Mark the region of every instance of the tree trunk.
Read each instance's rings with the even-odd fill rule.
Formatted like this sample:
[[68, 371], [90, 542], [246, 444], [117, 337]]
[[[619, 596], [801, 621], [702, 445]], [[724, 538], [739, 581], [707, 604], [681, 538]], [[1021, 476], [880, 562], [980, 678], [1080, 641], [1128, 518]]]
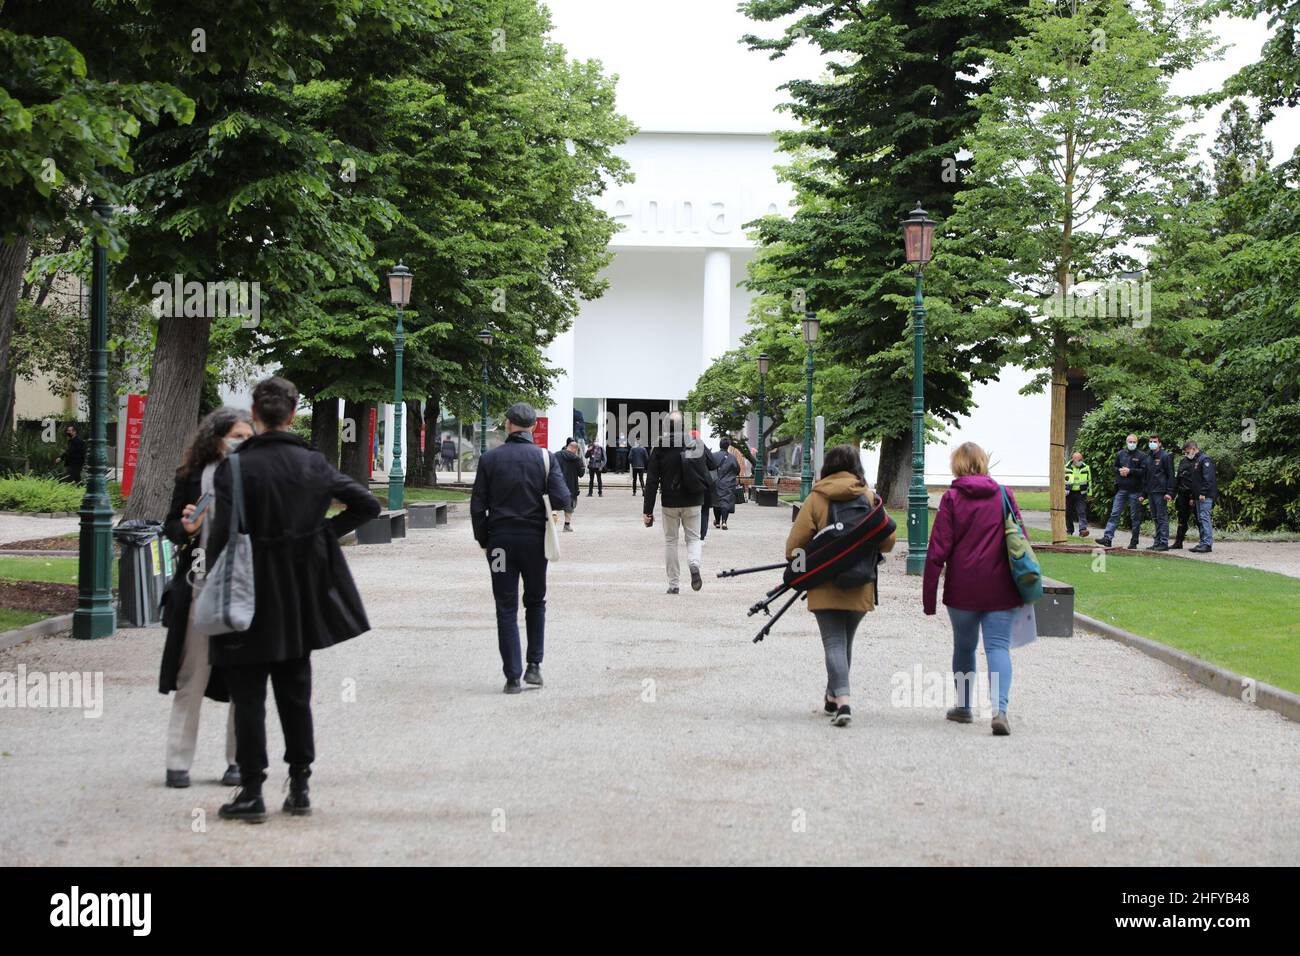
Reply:
[[354, 440], [343, 444], [340, 457], [340, 470], [364, 486], [369, 488], [370, 474], [369, 413], [376, 403], [347, 400], [344, 407], [344, 416], [353, 423], [355, 432]]
[[429, 486], [437, 487], [438, 481], [437, 463], [441, 453], [440, 404], [439, 395], [431, 394], [426, 400], [424, 410], [426, 448], [424, 461], [426, 470], [426, 481]]
[[1067, 375], [1065, 344], [1059, 337], [1054, 343], [1054, 354], [1051, 388], [1050, 417], [1050, 449], [1049, 472], [1050, 494], [1050, 519], [1053, 544], [1067, 544], [1065, 513], [1066, 493], [1064, 484]]
[[210, 320], [196, 317], [165, 318], [159, 320], [143, 422], [140, 447], [132, 490], [124, 511], [124, 517], [161, 520], [165, 517], [170, 503], [176, 469], [198, 418], [210, 332]]
[[912, 435], [910, 429], [898, 435], [885, 437], [882, 441], [875, 490], [885, 503], [885, 508], [901, 512], [906, 509], [912, 473]]
[[423, 422], [423, 417], [419, 400], [404, 400], [403, 425], [404, 429], [403, 444], [405, 451], [406, 484], [424, 486], [428, 484], [425, 475], [425, 453], [420, 446], [420, 439]]
[[16, 307], [22, 287], [22, 280], [27, 264], [30, 247], [30, 238], [25, 233], [15, 242], [0, 242], [0, 410], [7, 413], [0, 420], [0, 439], [4, 438], [13, 426], [13, 384], [15, 380], [10, 367], [10, 355], [12, 339], [16, 321]]
[[331, 465], [337, 467], [339, 459], [339, 415], [337, 398], [328, 398], [312, 401], [312, 446], [322, 453]]

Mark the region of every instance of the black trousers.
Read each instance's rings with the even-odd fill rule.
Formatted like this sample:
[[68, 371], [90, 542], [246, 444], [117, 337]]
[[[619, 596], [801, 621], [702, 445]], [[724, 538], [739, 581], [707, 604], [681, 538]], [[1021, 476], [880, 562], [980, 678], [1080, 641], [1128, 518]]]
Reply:
[[593, 482], [597, 486], [601, 495], [603, 495], [603, 480], [601, 471], [596, 469], [591, 469], [588, 474], [588, 495], [592, 494]]
[[543, 535], [500, 535], [489, 538], [486, 556], [491, 573], [491, 581], [495, 605], [499, 648], [505, 677], [509, 680], [518, 680], [523, 672], [518, 625], [519, 583], [522, 576], [527, 638], [527, 662], [539, 664], [543, 661], [544, 646], [546, 579], [548, 562], [545, 556]]
[[729, 516], [730, 512], [718, 507], [714, 507], [712, 510], [715, 522], [725, 523], [728, 516]]
[[1087, 496], [1085, 492], [1079, 491], [1068, 491], [1066, 498], [1066, 521], [1068, 534], [1074, 534], [1076, 520], [1080, 531], [1087, 530]]
[[284, 759], [292, 768], [309, 766], [315, 759], [313, 722], [311, 711], [311, 666], [309, 656], [300, 659], [223, 668], [235, 711], [237, 761], [245, 785], [259, 785], [269, 764], [266, 743], [265, 710], [267, 678], [271, 681], [285, 743]]
[[1177, 524], [1175, 542], [1181, 545], [1188, 529], [1189, 519], [1193, 513], [1191, 497], [1190, 492], [1180, 490], [1175, 493], [1174, 501], [1177, 518]]
[[632, 475], [632, 492], [634, 495], [637, 493], [638, 479], [639, 478], [642, 491], [644, 491], [646, 479], [646, 469], [642, 467], [634, 467], [631, 469]]

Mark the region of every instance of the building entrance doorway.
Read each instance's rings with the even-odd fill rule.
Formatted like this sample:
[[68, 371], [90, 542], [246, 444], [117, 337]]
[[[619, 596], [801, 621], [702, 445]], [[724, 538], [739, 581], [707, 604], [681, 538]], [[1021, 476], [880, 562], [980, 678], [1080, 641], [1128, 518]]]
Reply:
[[612, 470], [623, 472], [628, 471], [628, 450], [634, 444], [638, 443], [645, 447], [652, 445], [664, 419], [671, 409], [670, 400], [619, 398], [608, 398], [605, 402], [605, 424], [606, 442]]

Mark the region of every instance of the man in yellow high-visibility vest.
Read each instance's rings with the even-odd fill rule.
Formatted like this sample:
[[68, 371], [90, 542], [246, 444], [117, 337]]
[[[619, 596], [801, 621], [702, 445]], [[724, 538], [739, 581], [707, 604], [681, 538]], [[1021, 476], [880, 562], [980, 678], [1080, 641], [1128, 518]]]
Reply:
[[1073, 536], [1076, 519], [1078, 524], [1080, 537], [1088, 537], [1089, 533], [1087, 526], [1087, 505], [1090, 495], [1092, 478], [1090, 466], [1083, 461], [1082, 453], [1076, 450], [1066, 464], [1065, 472], [1067, 533]]

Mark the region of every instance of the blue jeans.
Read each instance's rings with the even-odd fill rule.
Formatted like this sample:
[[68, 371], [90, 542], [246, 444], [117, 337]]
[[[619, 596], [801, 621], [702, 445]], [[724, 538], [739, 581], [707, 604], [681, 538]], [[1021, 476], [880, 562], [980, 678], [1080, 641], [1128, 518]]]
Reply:
[[973, 686], [976, 672], [976, 653], [982, 629], [985, 652], [991, 681], [997, 676], [997, 711], [1007, 711], [1012, 674], [1010, 651], [1011, 628], [1017, 608], [984, 612], [963, 610], [947, 607], [954, 634], [953, 668], [958, 707], [971, 707], [969, 691]]
[[1153, 494], [1148, 500], [1155, 527], [1154, 538], [1154, 544], [1158, 546], [1167, 546], [1169, 542], [1168, 538], [1169, 524], [1169, 504], [1162, 494]]
[[527, 638], [527, 662], [539, 664], [543, 661], [547, 560], [544, 553], [544, 541], [541, 533], [491, 536], [485, 553], [491, 573], [492, 588], [495, 602], [499, 649], [505, 677], [509, 680], [519, 680], [523, 670], [520, 653], [520, 638], [518, 626], [519, 584], [522, 576]]
[[1213, 531], [1211, 517], [1213, 500], [1196, 500], [1196, 515], [1201, 543], [1207, 547], [1213, 546]]
[[1115, 494], [1111, 511], [1103, 535], [1106, 540], [1112, 540], [1118, 525], [1120, 516], [1127, 506], [1130, 515], [1132, 540], [1137, 541], [1142, 518], [1141, 505], [1138, 492], [1134, 491], [1119, 490]]

